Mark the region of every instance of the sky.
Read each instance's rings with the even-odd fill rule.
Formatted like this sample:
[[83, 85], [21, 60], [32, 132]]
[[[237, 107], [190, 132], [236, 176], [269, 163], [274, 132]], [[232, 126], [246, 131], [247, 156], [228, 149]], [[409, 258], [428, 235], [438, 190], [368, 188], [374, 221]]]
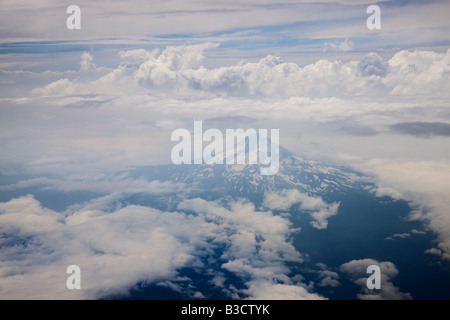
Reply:
[[[31, 195], [0, 202], [0, 221], [4, 232], [19, 229], [27, 236], [38, 236], [45, 243], [73, 237], [82, 223], [87, 223], [92, 233], [101, 233], [101, 224], [116, 226], [121, 234], [130, 225], [113, 223], [126, 213], [159, 220], [151, 234], [123, 240], [138, 246], [133, 252], [116, 244], [133, 258], [150, 241], [163, 242], [167, 258], [149, 278], [165, 275], [192, 260], [192, 252], [207, 248], [202, 229], [193, 227], [208, 220], [204, 208], [213, 207], [216, 215], [223, 216], [226, 209], [215, 203], [186, 201], [177, 212], [164, 215], [155, 209], [135, 207], [111, 208], [123, 192], [178, 192], [187, 186], [135, 180], [117, 173], [133, 167], [170, 163], [171, 132], [179, 127], [193, 130], [193, 120], [204, 120], [204, 125], [216, 128], [255, 128], [280, 129], [280, 144], [290, 151], [307, 158], [350, 167], [363, 173], [376, 185], [375, 194], [407, 200], [414, 209], [411, 218], [421, 220], [439, 239], [428, 253], [450, 260], [450, 104], [450, 3], [446, 1], [288, 1], [179, 1], [77, 1], [81, 11], [81, 30], [68, 30], [66, 9], [73, 2], [52, 0], [34, 1], [2, 0], [0, 4], [0, 147], [1, 192], [35, 186], [61, 191], [78, 190], [104, 193], [106, 198], [72, 207], [61, 213], [47, 208]], [[272, 232], [274, 247], [281, 246], [294, 262], [302, 258], [283, 237], [290, 232], [289, 222], [266, 212], [268, 223], [279, 222], [280, 228]], [[280, 288], [280, 295], [319, 298], [292, 280], [286, 281], [286, 287]], [[381, 30], [370, 30], [366, 27], [367, 7], [374, 4], [381, 8]], [[117, 285], [121, 290], [147, 272], [143, 266], [159, 253], [149, 253], [130, 275]], [[247, 295], [273, 291], [275, 285], [263, 282], [253, 269]], [[7, 276], [17, 266], [5, 252], [0, 270], [0, 283], [11, 285]], [[49, 263], [31, 273], [23, 263], [23, 274], [40, 284], [39, 274], [51, 280], [52, 268]], [[59, 253], [58, 266], [69, 262], [63, 250], [42, 248], [29, 254], [30, 261], [39, 261], [49, 249]], [[282, 278], [285, 272], [277, 257], [269, 257], [268, 271]], [[80, 248], [66, 249], [83, 262], [93, 258]], [[108, 287], [81, 292], [89, 299], [108, 293]], [[177, 228], [176, 218], [193, 225], [190, 235]], [[107, 243], [112, 233], [105, 233], [105, 239], [98, 239], [104, 252], [115, 251]], [[181, 211], [194, 208], [203, 214], [193, 221]], [[341, 266], [349, 276], [362, 261]], [[20, 288], [0, 292], [1, 296], [21, 296]], [[126, 261], [111, 258], [119, 273]], [[229, 263], [228, 270], [244, 270], [247, 266]], [[219, 232], [224, 237], [216, 241], [244, 241]], [[232, 204], [245, 206], [252, 215], [257, 209], [245, 204]], [[229, 222], [244, 233], [245, 220], [241, 225]], [[27, 177], [9, 184], [8, 177]], [[26, 217], [20, 221], [12, 217], [19, 212]], [[239, 258], [242, 252], [233, 251], [229, 254]], [[214, 234], [216, 226], [208, 226], [207, 231]], [[193, 240], [185, 246], [182, 240], [186, 237]], [[99, 268], [103, 262], [99, 260], [92, 268]], [[149, 229], [156, 224], [148, 220]], [[406, 299], [408, 294], [396, 292]], [[174, 237], [166, 241], [167, 233]]]

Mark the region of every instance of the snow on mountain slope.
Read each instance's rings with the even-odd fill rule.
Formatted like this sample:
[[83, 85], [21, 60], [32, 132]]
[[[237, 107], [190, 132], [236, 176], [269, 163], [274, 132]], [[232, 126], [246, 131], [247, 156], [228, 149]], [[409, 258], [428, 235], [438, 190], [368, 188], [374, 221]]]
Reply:
[[302, 192], [314, 195], [336, 194], [354, 188], [361, 188], [362, 184], [357, 173], [344, 168], [338, 168], [314, 161], [305, 159], [295, 155], [280, 146], [280, 162], [278, 174], [266, 176], [260, 174], [260, 165], [236, 165], [218, 164], [208, 165], [204, 164], [178, 165], [165, 165], [146, 167], [140, 167], [133, 170], [132, 175], [143, 177], [149, 180], [171, 181], [185, 184], [193, 190], [205, 192], [217, 192], [223, 195], [247, 197], [265, 194], [265, 192], [286, 189], [297, 189]]

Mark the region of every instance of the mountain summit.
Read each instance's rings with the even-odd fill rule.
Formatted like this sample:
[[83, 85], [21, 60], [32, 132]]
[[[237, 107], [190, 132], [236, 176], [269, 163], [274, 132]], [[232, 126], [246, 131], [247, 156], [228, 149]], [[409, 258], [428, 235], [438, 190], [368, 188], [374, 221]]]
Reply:
[[297, 189], [302, 192], [314, 195], [320, 195], [332, 193], [338, 193], [344, 189], [359, 188], [360, 184], [356, 179], [358, 174], [347, 169], [332, 167], [320, 162], [305, 159], [292, 153], [280, 146], [280, 166], [277, 174], [266, 176], [260, 174], [260, 164], [251, 165], [245, 164], [215, 164], [211, 165], [201, 164], [162, 165], [137, 168], [131, 173], [135, 176], [143, 177], [149, 180], [171, 181], [186, 184], [198, 192], [216, 193], [224, 195], [247, 197], [251, 198], [269, 191], [284, 189]]

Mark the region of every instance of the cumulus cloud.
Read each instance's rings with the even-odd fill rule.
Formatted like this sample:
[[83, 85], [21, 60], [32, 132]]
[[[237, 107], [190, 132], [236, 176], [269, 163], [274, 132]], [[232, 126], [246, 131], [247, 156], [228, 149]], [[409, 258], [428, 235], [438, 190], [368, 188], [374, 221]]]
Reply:
[[[104, 212], [100, 210], [81, 209], [67, 218], [62, 215], [42, 207], [33, 197], [27, 196], [0, 204], [2, 239], [1, 291], [0, 296], [9, 298], [28, 299], [44, 298], [57, 299], [85, 298], [90, 299], [116, 294], [126, 294], [129, 288], [141, 280], [154, 280], [171, 276], [176, 273], [176, 269], [192, 262], [195, 246], [189, 245], [199, 237], [198, 230], [191, 229], [187, 234], [184, 226], [192, 223], [197, 219], [177, 213], [163, 213], [153, 209], [136, 206], [129, 206], [115, 212]], [[69, 291], [65, 286], [66, 267], [73, 264], [79, 265], [82, 271], [82, 290]], [[15, 240], [20, 244], [14, 245]]]
[[302, 262], [302, 257], [288, 240], [287, 236], [294, 231], [290, 226], [290, 222], [284, 218], [272, 215], [270, 211], [256, 211], [253, 204], [241, 201], [232, 203], [229, 210], [213, 202], [209, 202], [201, 199], [192, 199], [181, 202], [178, 208], [184, 210], [193, 211], [215, 221], [221, 228], [214, 228], [215, 241], [224, 241], [229, 248], [221, 257], [225, 260], [221, 267], [245, 279], [249, 279], [246, 283], [247, 288], [242, 291], [251, 299], [298, 299], [321, 299], [321, 296], [309, 292], [305, 289], [303, 284], [299, 284], [288, 276], [290, 268], [284, 263], [289, 262]]
[[390, 72], [384, 78], [383, 83], [391, 90], [391, 94], [398, 95], [408, 95], [427, 94], [440, 97], [447, 96], [450, 81], [450, 49], [443, 53], [439, 53], [431, 51], [413, 50], [415, 51], [400, 51], [393, 56], [389, 61]]
[[[233, 202], [226, 208], [216, 203], [198, 199], [185, 200], [179, 204], [178, 212], [163, 212], [152, 208], [133, 205], [111, 210], [110, 204], [114, 197], [96, 199], [88, 203], [71, 207], [63, 214], [44, 207], [30, 195], [0, 203], [0, 228], [2, 236], [0, 242], [2, 249], [0, 271], [0, 296], [9, 298], [28, 299], [44, 298], [49, 299], [92, 299], [126, 294], [137, 283], [143, 281], [173, 287], [180, 291], [179, 270], [184, 267], [203, 266], [207, 271], [210, 267], [202, 262], [211, 251], [218, 247], [227, 248], [221, 253], [222, 268], [242, 278], [247, 287], [241, 290], [234, 290], [234, 294], [248, 298], [322, 298], [309, 292], [303, 284], [290, 278], [288, 262], [300, 263], [303, 259], [288, 240], [293, 231], [288, 220], [267, 212], [257, 212], [251, 204], [244, 202]], [[79, 265], [82, 271], [82, 290], [69, 291], [66, 287], [66, 267], [73, 264]], [[203, 299], [204, 295], [195, 290], [191, 290], [195, 297]], [[224, 281], [215, 280], [217, 286], [223, 285]], [[223, 288], [225, 292], [233, 293], [232, 288]], [[185, 214], [185, 209], [196, 214]]]
[[319, 197], [309, 196], [306, 194], [302, 193], [296, 189], [289, 190], [284, 190], [279, 192], [269, 193], [265, 195], [264, 201], [263, 205], [272, 210], [288, 210], [293, 205], [298, 203], [300, 209], [310, 212], [311, 217], [312, 219], [311, 224], [314, 228], [321, 229], [326, 229], [328, 225], [328, 221], [327, 219], [337, 214], [339, 207], [339, 203], [333, 203], [329, 204]]
[[152, 57], [141, 64], [135, 75], [135, 79], [139, 82], [145, 82], [149, 81], [151, 85], [163, 85], [167, 82], [178, 82], [177, 78], [183, 75], [183, 72], [187, 70], [195, 70], [200, 68], [204, 59], [203, 53], [205, 49], [217, 47], [220, 44], [208, 43], [198, 45], [182, 46], [168, 46], [158, 57]]
[[[105, 93], [116, 94], [123, 93], [125, 85], [128, 92], [146, 92], [144, 90], [160, 94], [165, 93], [174, 96], [182, 96], [219, 97], [223, 96], [256, 97], [287, 97], [294, 96], [325, 97], [360, 96], [364, 94], [388, 94], [393, 96], [438, 94], [446, 97], [449, 88], [450, 50], [445, 53], [440, 53], [425, 51], [399, 51], [386, 64], [377, 53], [369, 53], [359, 61], [344, 62], [340, 61], [321, 60], [303, 67], [291, 62], [285, 62], [279, 57], [269, 55], [258, 61], [210, 69], [203, 66], [205, 50], [215, 48], [220, 44], [207, 42], [202, 44], [193, 45], [169, 46], [163, 50], [146, 51], [141, 49], [120, 52], [120, 56], [123, 61], [111, 72], [94, 81], [81, 82], [64, 78], [32, 91], [40, 95], [86, 93]], [[92, 56], [88, 53], [82, 53], [82, 70], [86, 71], [93, 68]]]
[[[353, 282], [361, 287], [361, 292], [357, 296], [358, 299], [365, 300], [407, 300], [412, 299], [411, 294], [402, 292], [399, 288], [393, 285], [392, 281], [399, 273], [395, 265], [389, 261], [381, 262], [371, 259], [363, 259], [359, 260], [355, 260], [342, 264], [340, 268], [341, 272], [345, 273]], [[381, 289], [373, 289], [369, 290], [366, 285], [367, 279], [370, 275], [366, 273], [367, 269], [369, 265], [376, 265], [380, 267], [380, 271]]]
[[373, 75], [382, 77], [386, 75], [388, 66], [387, 65], [377, 53], [370, 53], [366, 55], [365, 55], [358, 64], [358, 71], [364, 76], [371, 76]]
[[339, 279], [339, 274], [336, 272], [327, 269], [326, 265], [322, 264], [323, 263], [319, 263], [316, 265], [320, 268], [317, 272], [320, 280], [318, 284], [319, 287], [331, 287], [333, 288], [341, 286], [341, 284], [338, 279]]

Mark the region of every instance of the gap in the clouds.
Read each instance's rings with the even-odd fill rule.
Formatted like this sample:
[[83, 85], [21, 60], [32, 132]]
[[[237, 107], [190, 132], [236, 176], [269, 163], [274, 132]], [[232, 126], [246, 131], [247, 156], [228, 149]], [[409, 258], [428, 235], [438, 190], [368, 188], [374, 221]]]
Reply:
[[[410, 209], [405, 201], [387, 201], [377, 197], [368, 192], [355, 190], [338, 198], [340, 205], [338, 214], [330, 218], [327, 230], [319, 230], [309, 227], [299, 213], [293, 213], [295, 223], [303, 227], [302, 232], [296, 242], [299, 248], [309, 249], [309, 254], [319, 262], [321, 257], [328, 257], [329, 261], [337, 266], [356, 257], [366, 257], [370, 255], [375, 255], [380, 258], [388, 258], [392, 245], [383, 239], [393, 234], [406, 232], [412, 229], [421, 227], [420, 222], [406, 221]], [[309, 239], [307, 248], [300, 239], [304, 237]]]
[[[294, 244], [298, 251], [308, 253], [309, 257], [306, 270], [317, 270], [316, 263], [323, 263], [332, 271], [339, 273], [339, 268], [342, 264], [353, 260], [370, 258], [380, 261], [390, 261], [398, 268], [399, 274], [392, 282], [403, 291], [411, 293], [414, 299], [438, 299], [449, 298], [450, 294], [446, 288], [450, 287], [450, 275], [447, 268], [443, 268], [438, 258], [429, 255], [424, 252], [433, 246], [437, 236], [429, 232], [422, 234], [413, 234], [412, 230], [424, 230], [424, 224], [419, 221], [411, 221], [407, 218], [412, 210], [405, 201], [401, 200], [396, 201], [388, 197], [377, 197], [370, 192], [362, 191], [353, 191], [339, 197], [340, 204], [339, 213], [329, 219], [328, 228], [324, 230], [318, 230], [310, 226], [308, 220], [299, 212], [295, 210], [291, 212], [292, 220], [296, 227], [301, 227], [302, 232], [295, 236]], [[341, 285], [337, 287], [324, 287], [316, 286], [317, 292], [332, 299], [354, 299], [359, 292], [360, 288], [351, 283], [341, 275], [339, 281]], [[303, 274], [307, 281], [318, 281], [317, 272], [307, 272]], [[404, 234], [411, 233], [407, 238], [385, 239], [395, 234]]]
[[[414, 292], [413, 297], [418, 300], [450, 300], [450, 261], [444, 260], [440, 257], [425, 253], [421, 255], [413, 253], [419, 248], [424, 248], [424, 243], [435, 243], [436, 237], [432, 234], [427, 234], [422, 240], [420, 237], [409, 239], [399, 239], [395, 241], [405, 242], [404, 250], [398, 258], [397, 265], [400, 273], [394, 280], [403, 291]], [[431, 248], [428, 245], [427, 249]]]

